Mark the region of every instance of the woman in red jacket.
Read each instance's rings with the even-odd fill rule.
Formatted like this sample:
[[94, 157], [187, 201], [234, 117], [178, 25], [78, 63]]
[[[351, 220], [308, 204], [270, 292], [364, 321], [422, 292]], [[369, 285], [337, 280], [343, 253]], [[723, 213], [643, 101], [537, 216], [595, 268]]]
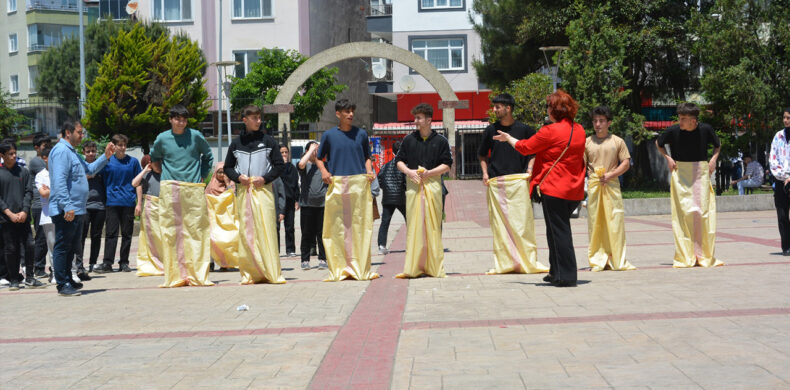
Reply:
[[552, 124], [544, 126], [533, 136], [528, 139], [518, 140], [506, 133], [501, 132], [493, 138], [502, 142], [507, 142], [523, 155], [536, 154], [530, 187], [531, 194], [539, 187], [539, 192], [542, 196], [542, 205], [549, 249], [550, 273], [543, 279], [559, 287], [571, 287], [577, 284], [577, 269], [570, 224], [570, 215], [584, 197], [584, 186], [585, 167], [583, 159], [586, 135], [582, 126], [574, 121], [578, 108], [578, 103], [563, 90], [558, 90], [547, 97], [548, 114]]

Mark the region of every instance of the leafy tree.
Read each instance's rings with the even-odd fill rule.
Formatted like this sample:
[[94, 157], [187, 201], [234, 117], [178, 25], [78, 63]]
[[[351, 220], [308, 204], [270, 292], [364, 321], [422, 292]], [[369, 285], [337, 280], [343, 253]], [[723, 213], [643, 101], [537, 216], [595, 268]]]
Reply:
[[723, 139], [723, 155], [734, 155], [738, 149], [749, 150], [749, 142], [768, 143], [776, 130], [782, 127], [781, 114], [783, 107], [790, 99], [790, 52], [787, 48], [790, 32], [787, 22], [790, 13], [787, 2], [779, 1], [766, 2], [757, 0], [719, 0], [706, 12], [695, 12], [688, 26], [697, 39], [692, 47], [705, 69], [701, 79], [701, 90], [709, 103], [704, 118], [715, 125]]
[[590, 9], [578, 2], [576, 6], [579, 17], [571, 22], [567, 29], [569, 40], [569, 49], [563, 54], [560, 66], [560, 74], [563, 80], [562, 86], [581, 104], [577, 120], [586, 127], [591, 128], [592, 119], [590, 114], [593, 108], [600, 105], [607, 105], [615, 115], [610, 131], [623, 137], [632, 136], [637, 143], [647, 138], [648, 134], [643, 126], [644, 118], [641, 114], [636, 113], [627, 104], [628, 97], [633, 94], [632, 90], [624, 87], [629, 84], [625, 77], [629, 69], [626, 65], [627, 35], [622, 33], [622, 29], [614, 25], [612, 18], [608, 15], [611, 10], [606, 3]]
[[193, 126], [207, 115], [207, 93], [202, 82], [207, 65], [198, 44], [182, 37], [169, 38], [164, 33], [154, 40], [148, 36], [143, 25], [137, 25], [129, 31], [121, 31], [111, 41], [110, 49], [101, 62], [95, 82], [90, 86], [86, 107], [85, 125], [92, 135], [97, 137], [117, 133], [124, 133], [130, 137], [130, 144], [141, 144], [145, 150], [161, 130], [168, 128], [168, 111], [175, 104], [184, 104], [192, 114], [188, 125]]
[[[514, 98], [516, 103], [513, 114], [514, 118], [537, 129], [541, 127], [546, 116], [546, 96], [552, 93], [552, 85], [551, 78], [545, 74], [537, 73], [531, 73], [513, 82], [508, 87], [502, 90], [493, 90], [490, 95], [491, 99], [503, 92], [511, 94]], [[493, 112], [491, 112], [491, 121], [495, 120]]]
[[0, 138], [12, 137], [21, 130], [28, 129], [27, 123], [27, 118], [12, 107], [11, 103], [10, 94], [4, 89], [0, 88]]
[[473, 60], [473, 64], [480, 80], [493, 88], [504, 88], [513, 81], [538, 70], [545, 65], [543, 53], [537, 48], [542, 46], [561, 45], [567, 44], [564, 28], [572, 17], [574, 12], [568, 6], [573, 2], [569, 0], [476, 0], [471, 9], [480, 17], [470, 16], [475, 30], [481, 37], [483, 58]]
[[[38, 64], [39, 77], [37, 81], [38, 91], [41, 96], [59, 101], [72, 117], [77, 117], [79, 113], [78, 100], [80, 96], [79, 57], [79, 37], [71, 37], [62, 41], [60, 45], [51, 47], [43, 53]], [[147, 38], [155, 39], [164, 34], [168, 34], [167, 28], [162, 25], [128, 20], [116, 21], [106, 19], [99, 22], [88, 24], [85, 29], [85, 45], [86, 85], [92, 85], [98, 73], [99, 64], [103, 57], [110, 49], [111, 39], [117, 36], [120, 31], [130, 31], [137, 25], [143, 26]]]
[[[254, 104], [260, 106], [267, 104], [273, 104], [281, 87], [287, 79], [307, 58], [296, 51], [277, 48], [268, 49], [264, 48], [258, 52], [258, 60], [250, 65], [250, 72], [242, 78], [233, 77], [233, 81], [230, 92], [232, 109], [238, 111], [248, 104]], [[326, 103], [335, 99], [337, 94], [345, 89], [346, 85], [338, 84], [334, 76], [337, 72], [337, 68], [325, 68], [313, 74], [302, 86], [300, 91], [292, 98], [291, 102], [294, 106], [294, 111], [291, 116], [292, 124], [318, 121]], [[276, 128], [276, 119], [273, 115], [266, 118], [265, 127], [269, 129]]]

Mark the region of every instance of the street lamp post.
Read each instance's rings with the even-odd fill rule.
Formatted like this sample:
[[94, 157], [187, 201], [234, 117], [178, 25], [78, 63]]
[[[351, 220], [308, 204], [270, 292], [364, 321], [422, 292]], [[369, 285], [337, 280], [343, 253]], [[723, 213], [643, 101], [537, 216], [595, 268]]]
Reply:
[[219, 118], [218, 127], [218, 160], [222, 161], [222, 122], [221, 117], [222, 113], [223, 93], [223, 87], [225, 90], [224, 95], [228, 100], [226, 115], [227, 119], [227, 144], [230, 145], [231, 141], [231, 128], [230, 105], [230, 83], [225, 81], [227, 74], [227, 67], [239, 65], [239, 63], [235, 61], [218, 61], [210, 65], [216, 66], [218, 73], [218, 90], [219, 88], [218, 101], [219, 104], [218, 109]]
[[84, 118], [85, 113], [86, 89], [85, 56], [84, 41], [84, 20], [83, 22], [84, 7], [83, 0], [78, 0], [79, 20], [79, 50], [80, 72], [80, 96], [79, 109], [80, 117]]
[[[540, 47], [539, 50], [543, 52], [544, 58], [546, 62], [547, 67], [552, 77], [553, 92], [557, 90], [558, 71], [558, 67], [560, 62], [562, 52], [570, 48], [567, 46], [547, 46], [545, 47]], [[546, 53], [549, 52], [555, 52], [553, 51], [559, 52], [556, 69], [552, 69], [550, 62]]]

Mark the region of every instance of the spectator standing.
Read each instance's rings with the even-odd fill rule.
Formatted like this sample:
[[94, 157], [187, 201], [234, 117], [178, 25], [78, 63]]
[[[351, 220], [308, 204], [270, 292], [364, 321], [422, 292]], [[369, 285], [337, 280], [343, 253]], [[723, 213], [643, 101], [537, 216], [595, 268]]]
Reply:
[[24, 251], [25, 273], [24, 284], [26, 288], [40, 288], [45, 286], [34, 277], [32, 238], [29, 215], [33, 196], [33, 187], [30, 172], [17, 164], [15, 145], [3, 142], [0, 146], [0, 153], [3, 158], [3, 165], [0, 169], [0, 224], [2, 224], [3, 248], [4, 262], [1, 263], [0, 274], [6, 274], [10, 291], [18, 291], [22, 282], [19, 272], [23, 246], [27, 246]]
[[[91, 239], [89, 257], [89, 272], [93, 272], [97, 262], [102, 242], [102, 235], [104, 230], [106, 215], [105, 209], [106, 197], [106, 191], [104, 182], [103, 173], [98, 173], [93, 175], [87, 175], [87, 178], [89, 190], [86, 205], [86, 213], [84, 219], [84, 225], [79, 249], [76, 252], [75, 260], [78, 269], [84, 270], [84, 263], [83, 256], [86, 239], [89, 234]], [[83, 154], [87, 163], [93, 163], [97, 158], [97, 144], [93, 141], [88, 141], [83, 144]]]
[[[289, 147], [281, 144], [278, 148], [284, 162], [284, 168], [280, 177], [283, 184], [285, 195], [285, 201], [283, 213], [284, 217], [283, 222], [285, 229], [285, 248], [287, 257], [296, 257], [295, 248], [294, 225], [295, 215], [295, 211], [299, 209], [299, 175], [296, 168], [291, 162]], [[278, 221], [277, 227], [278, 245], [280, 234], [280, 224]]]
[[301, 181], [300, 198], [300, 211], [301, 243], [300, 247], [301, 257], [301, 268], [305, 270], [310, 269], [309, 261], [311, 254], [311, 247], [317, 243], [318, 269], [327, 269], [326, 257], [321, 236], [323, 228], [325, 198], [328, 185], [322, 181], [321, 173], [316, 164], [316, 157], [319, 144], [311, 140], [306, 146], [305, 151], [297, 166]]
[[78, 290], [82, 288], [82, 284], [71, 279], [70, 269], [76, 250], [80, 249], [81, 236], [84, 223], [83, 219], [86, 212], [86, 204], [89, 191], [86, 174], [95, 174], [103, 168], [114, 151], [114, 146], [111, 142], [106, 146], [104, 154], [92, 163], [88, 164], [76, 152], [75, 147], [79, 145], [83, 136], [83, 129], [79, 121], [75, 124], [67, 122], [62, 125], [61, 133], [62, 137], [49, 154], [51, 189], [48, 207], [55, 226], [55, 244], [53, 250], [53, 262], [58, 291], [61, 296], [71, 296], [80, 295]]
[[788, 217], [790, 210], [790, 107], [786, 107], [783, 112], [783, 122], [784, 128], [778, 131], [772, 140], [769, 161], [770, 173], [775, 179], [773, 185], [775, 206], [777, 212], [778, 226], [780, 234], [782, 254], [785, 256], [790, 256], [790, 218]]
[[[392, 218], [396, 210], [400, 212], [405, 220], [406, 216], [405, 175], [398, 170], [396, 158], [393, 158], [382, 167], [377, 177], [378, 182], [382, 191], [382, 198], [381, 200], [382, 208], [380, 225], [378, 235], [378, 248], [380, 254], [386, 254], [390, 251], [387, 248], [387, 239], [389, 226]], [[396, 141], [392, 146], [392, 152], [396, 157], [400, 149], [401, 141]]]
[[139, 161], [135, 158], [126, 154], [128, 139], [125, 135], [117, 134], [112, 137], [112, 142], [115, 146], [115, 154], [111, 157], [103, 172], [103, 177], [107, 195], [106, 200], [106, 228], [103, 264], [98, 265], [94, 271], [98, 273], [105, 273], [112, 272], [112, 266], [116, 253], [119, 229], [122, 235], [120, 250], [119, 271], [130, 272], [129, 259], [135, 217], [140, 215], [142, 204], [142, 187], [132, 187], [132, 181], [142, 170]]
[[[44, 232], [41, 230], [40, 221], [42, 206], [40, 195], [38, 191], [33, 191], [33, 199], [31, 207], [31, 212], [33, 220], [35, 242], [34, 249], [34, 264], [36, 277], [45, 277], [47, 274], [45, 269], [46, 265], [46, 257], [49, 252]], [[36, 155], [29, 163], [29, 169], [32, 177], [35, 178], [40, 171], [46, 168], [46, 164], [43, 159], [44, 159], [43, 149], [48, 146], [51, 150], [51, 140], [48, 134], [38, 133], [33, 137], [33, 145]]]

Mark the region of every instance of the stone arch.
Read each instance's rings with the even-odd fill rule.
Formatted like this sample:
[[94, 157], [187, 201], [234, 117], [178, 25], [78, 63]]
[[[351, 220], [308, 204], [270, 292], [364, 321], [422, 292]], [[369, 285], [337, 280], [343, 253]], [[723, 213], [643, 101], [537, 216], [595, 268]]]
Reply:
[[468, 107], [468, 101], [459, 101], [447, 80], [435, 67], [423, 58], [407, 50], [389, 44], [374, 42], [353, 42], [334, 47], [321, 52], [311, 57], [296, 69], [289, 77], [280, 89], [273, 105], [264, 108], [267, 113], [278, 113], [278, 129], [286, 128], [290, 133], [290, 113], [294, 111], [290, 103], [294, 95], [307, 79], [316, 72], [325, 67], [345, 59], [373, 57], [384, 58], [403, 64], [413, 69], [430, 83], [440, 96], [439, 108], [443, 111], [443, 126], [448, 130], [446, 135], [451, 147], [455, 147], [455, 109]]

